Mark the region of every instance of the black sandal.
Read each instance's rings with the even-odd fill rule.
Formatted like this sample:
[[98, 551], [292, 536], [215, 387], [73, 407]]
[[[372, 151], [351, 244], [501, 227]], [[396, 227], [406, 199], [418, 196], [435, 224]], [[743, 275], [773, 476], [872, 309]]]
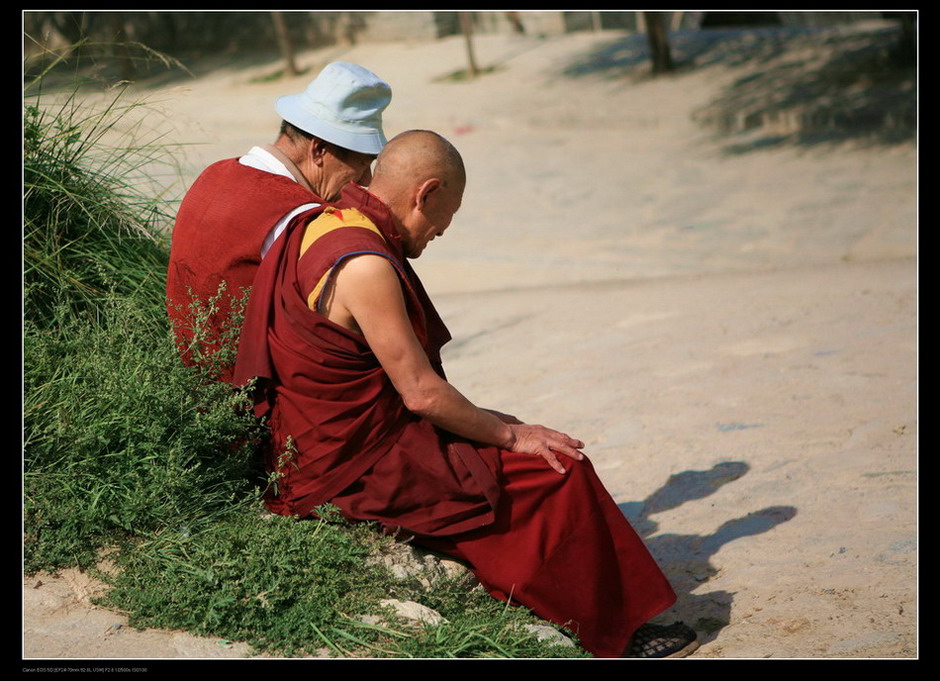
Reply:
[[694, 651], [699, 645], [696, 632], [682, 622], [676, 622], [667, 626], [646, 623], [640, 626], [633, 635], [626, 657], [637, 658], [650, 658], [685, 657]]

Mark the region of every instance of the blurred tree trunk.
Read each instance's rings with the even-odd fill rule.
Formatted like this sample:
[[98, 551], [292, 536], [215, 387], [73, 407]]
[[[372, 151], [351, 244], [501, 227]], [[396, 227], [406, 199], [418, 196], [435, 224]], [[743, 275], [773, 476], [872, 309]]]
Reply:
[[472, 18], [470, 12], [460, 12], [459, 15], [461, 28], [465, 39], [468, 61], [468, 74], [471, 78], [475, 78], [479, 72], [475, 60], [472, 42]]
[[902, 36], [901, 41], [902, 50], [916, 65], [917, 53], [917, 34], [916, 21], [917, 15], [910, 12], [903, 12], [900, 18]]
[[522, 35], [525, 34], [525, 29], [519, 17], [519, 13], [516, 11], [507, 11], [504, 13], [512, 28], [514, 33]]
[[659, 12], [643, 12], [644, 19], [652, 63], [652, 71], [654, 75], [673, 71], [674, 65], [671, 56], [663, 14]]
[[89, 26], [94, 17], [94, 14], [83, 12], [53, 12], [48, 15], [51, 22], [54, 27], [69, 43], [74, 44], [81, 42], [87, 35], [89, 30]]
[[128, 39], [124, 24], [124, 18], [120, 12], [111, 13], [111, 27], [115, 41], [113, 45], [114, 55], [122, 74], [122, 78], [127, 81], [133, 80], [136, 75], [136, 71], [133, 62], [130, 57], [127, 47]]
[[294, 58], [294, 50], [283, 15], [280, 11], [272, 11], [271, 15], [277, 37], [280, 51], [285, 62], [285, 68], [287, 75], [291, 77], [299, 75]]

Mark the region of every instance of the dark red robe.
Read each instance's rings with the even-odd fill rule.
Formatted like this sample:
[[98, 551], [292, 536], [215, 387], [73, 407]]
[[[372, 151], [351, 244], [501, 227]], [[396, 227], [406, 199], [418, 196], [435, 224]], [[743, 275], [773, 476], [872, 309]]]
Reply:
[[[208, 320], [209, 326], [202, 347], [203, 354], [214, 352], [230, 321], [231, 300], [252, 285], [257, 268], [261, 261], [261, 250], [265, 237], [280, 219], [299, 206], [323, 201], [292, 179], [244, 166], [234, 158], [217, 162], [207, 168], [195, 181], [181, 203], [173, 231], [167, 281], [167, 308], [183, 362], [193, 364], [190, 349], [194, 336], [189, 305], [195, 300], [204, 302], [216, 296], [221, 282], [226, 280], [227, 286], [219, 301], [217, 312]], [[229, 380], [231, 367], [224, 367], [220, 379]]]
[[[309, 291], [342, 259], [367, 252], [386, 257], [398, 272], [412, 324], [433, 366], [441, 373], [440, 349], [451, 337], [402, 253], [400, 239], [385, 205], [360, 188], [349, 189], [332, 216], [355, 221], [322, 236], [299, 258], [306, 216], [298, 216], [259, 267], [243, 331], [235, 377], [237, 385], [260, 376], [258, 414], [269, 416], [274, 444], [268, 456], [268, 469], [280, 473], [276, 494], [267, 500], [275, 512], [304, 516], [321, 503], [332, 502], [351, 518], [376, 520], [391, 530], [404, 530], [416, 543], [465, 560], [492, 595], [528, 607], [543, 618], [572, 627], [587, 650], [600, 657], [621, 656], [635, 628], [674, 603], [674, 593], [647, 550], [602, 485], [589, 461], [565, 461], [569, 472], [560, 476], [541, 458], [465, 441], [410, 413], [361, 335], [339, 326], [307, 307]], [[344, 208], [354, 207], [381, 231], [380, 235], [362, 226], [357, 214]]]

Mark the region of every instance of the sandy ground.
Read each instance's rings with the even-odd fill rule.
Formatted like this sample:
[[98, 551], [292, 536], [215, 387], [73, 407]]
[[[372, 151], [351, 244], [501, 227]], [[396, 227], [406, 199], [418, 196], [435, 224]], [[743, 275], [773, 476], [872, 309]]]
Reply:
[[[916, 146], [776, 146], [730, 155], [691, 115], [753, 65], [715, 64], [653, 81], [595, 72], [572, 79], [562, 70], [618, 36], [583, 33], [554, 38], [477, 37], [477, 61], [498, 69], [470, 83], [436, 79], [464, 67], [463, 43], [457, 37], [430, 44], [364, 45], [303, 53], [298, 61], [312, 72], [287, 82], [253, 80], [277, 67], [218, 68], [205, 76], [146, 92], [169, 115], [172, 141], [204, 143], [186, 150], [186, 179], [214, 159], [241, 154], [252, 144], [274, 141], [274, 97], [301, 90], [323, 64], [339, 58], [362, 63], [391, 82], [396, 93], [385, 120], [390, 135], [412, 127], [433, 128], [453, 139], [465, 156], [470, 178], [464, 203], [450, 231], [415, 264], [456, 338], [444, 354], [451, 381], [475, 402], [580, 436], [606, 484], [674, 583], [680, 599], [670, 614], [695, 625], [703, 635], [699, 658], [917, 658], [917, 275]], [[158, 658], [240, 657], [248, 653], [241, 645], [173, 632], [131, 630], [122, 615], [90, 606], [89, 597], [99, 586], [79, 573], [24, 578], [24, 657], [52, 667], [139, 668]]]

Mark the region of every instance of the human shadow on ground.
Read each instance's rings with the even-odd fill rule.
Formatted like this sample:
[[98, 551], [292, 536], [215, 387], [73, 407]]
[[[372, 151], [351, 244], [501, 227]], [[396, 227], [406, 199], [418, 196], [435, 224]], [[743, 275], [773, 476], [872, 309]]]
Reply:
[[722, 462], [705, 471], [686, 471], [671, 476], [664, 485], [643, 501], [620, 503], [619, 507], [645, 542], [650, 551], [660, 565], [679, 597], [675, 611], [690, 620], [705, 641], [712, 640], [720, 629], [729, 623], [733, 593], [721, 590], [700, 594], [690, 593], [719, 572], [710, 562], [711, 557], [724, 545], [734, 540], [766, 532], [796, 516], [796, 508], [788, 506], [772, 506], [724, 522], [710, 535], [655, 534], [660, 527], [650, 516], [675, 508], [685, 503], [703, 499], [747, 473], [749, 466], [743, 462]]
[[[879, 24], [876, 28], [845, 30], [818, 28], [767, 28], [682, 30], [669, 33], [670, 48], [677, 66], [671, 77], [681, 78], [684, 74], [714, 66], [741, 68], [744, 72], [712, 100], [693, 113], [694, 120], [727, 140], [725, 152], [735, 154], [781, 144], [810, 145], [851, 140], [871, 144], [894, 144], [911, 140], [916, 136], [917, 114], [916, 61], [912, 58], [899, 25]], [[584, 54], [562, 70], [567, 77], [599, 76], [623, 80], [625, 85], [649, 76], [649, 50], [645, 34], [624, 35]]]

